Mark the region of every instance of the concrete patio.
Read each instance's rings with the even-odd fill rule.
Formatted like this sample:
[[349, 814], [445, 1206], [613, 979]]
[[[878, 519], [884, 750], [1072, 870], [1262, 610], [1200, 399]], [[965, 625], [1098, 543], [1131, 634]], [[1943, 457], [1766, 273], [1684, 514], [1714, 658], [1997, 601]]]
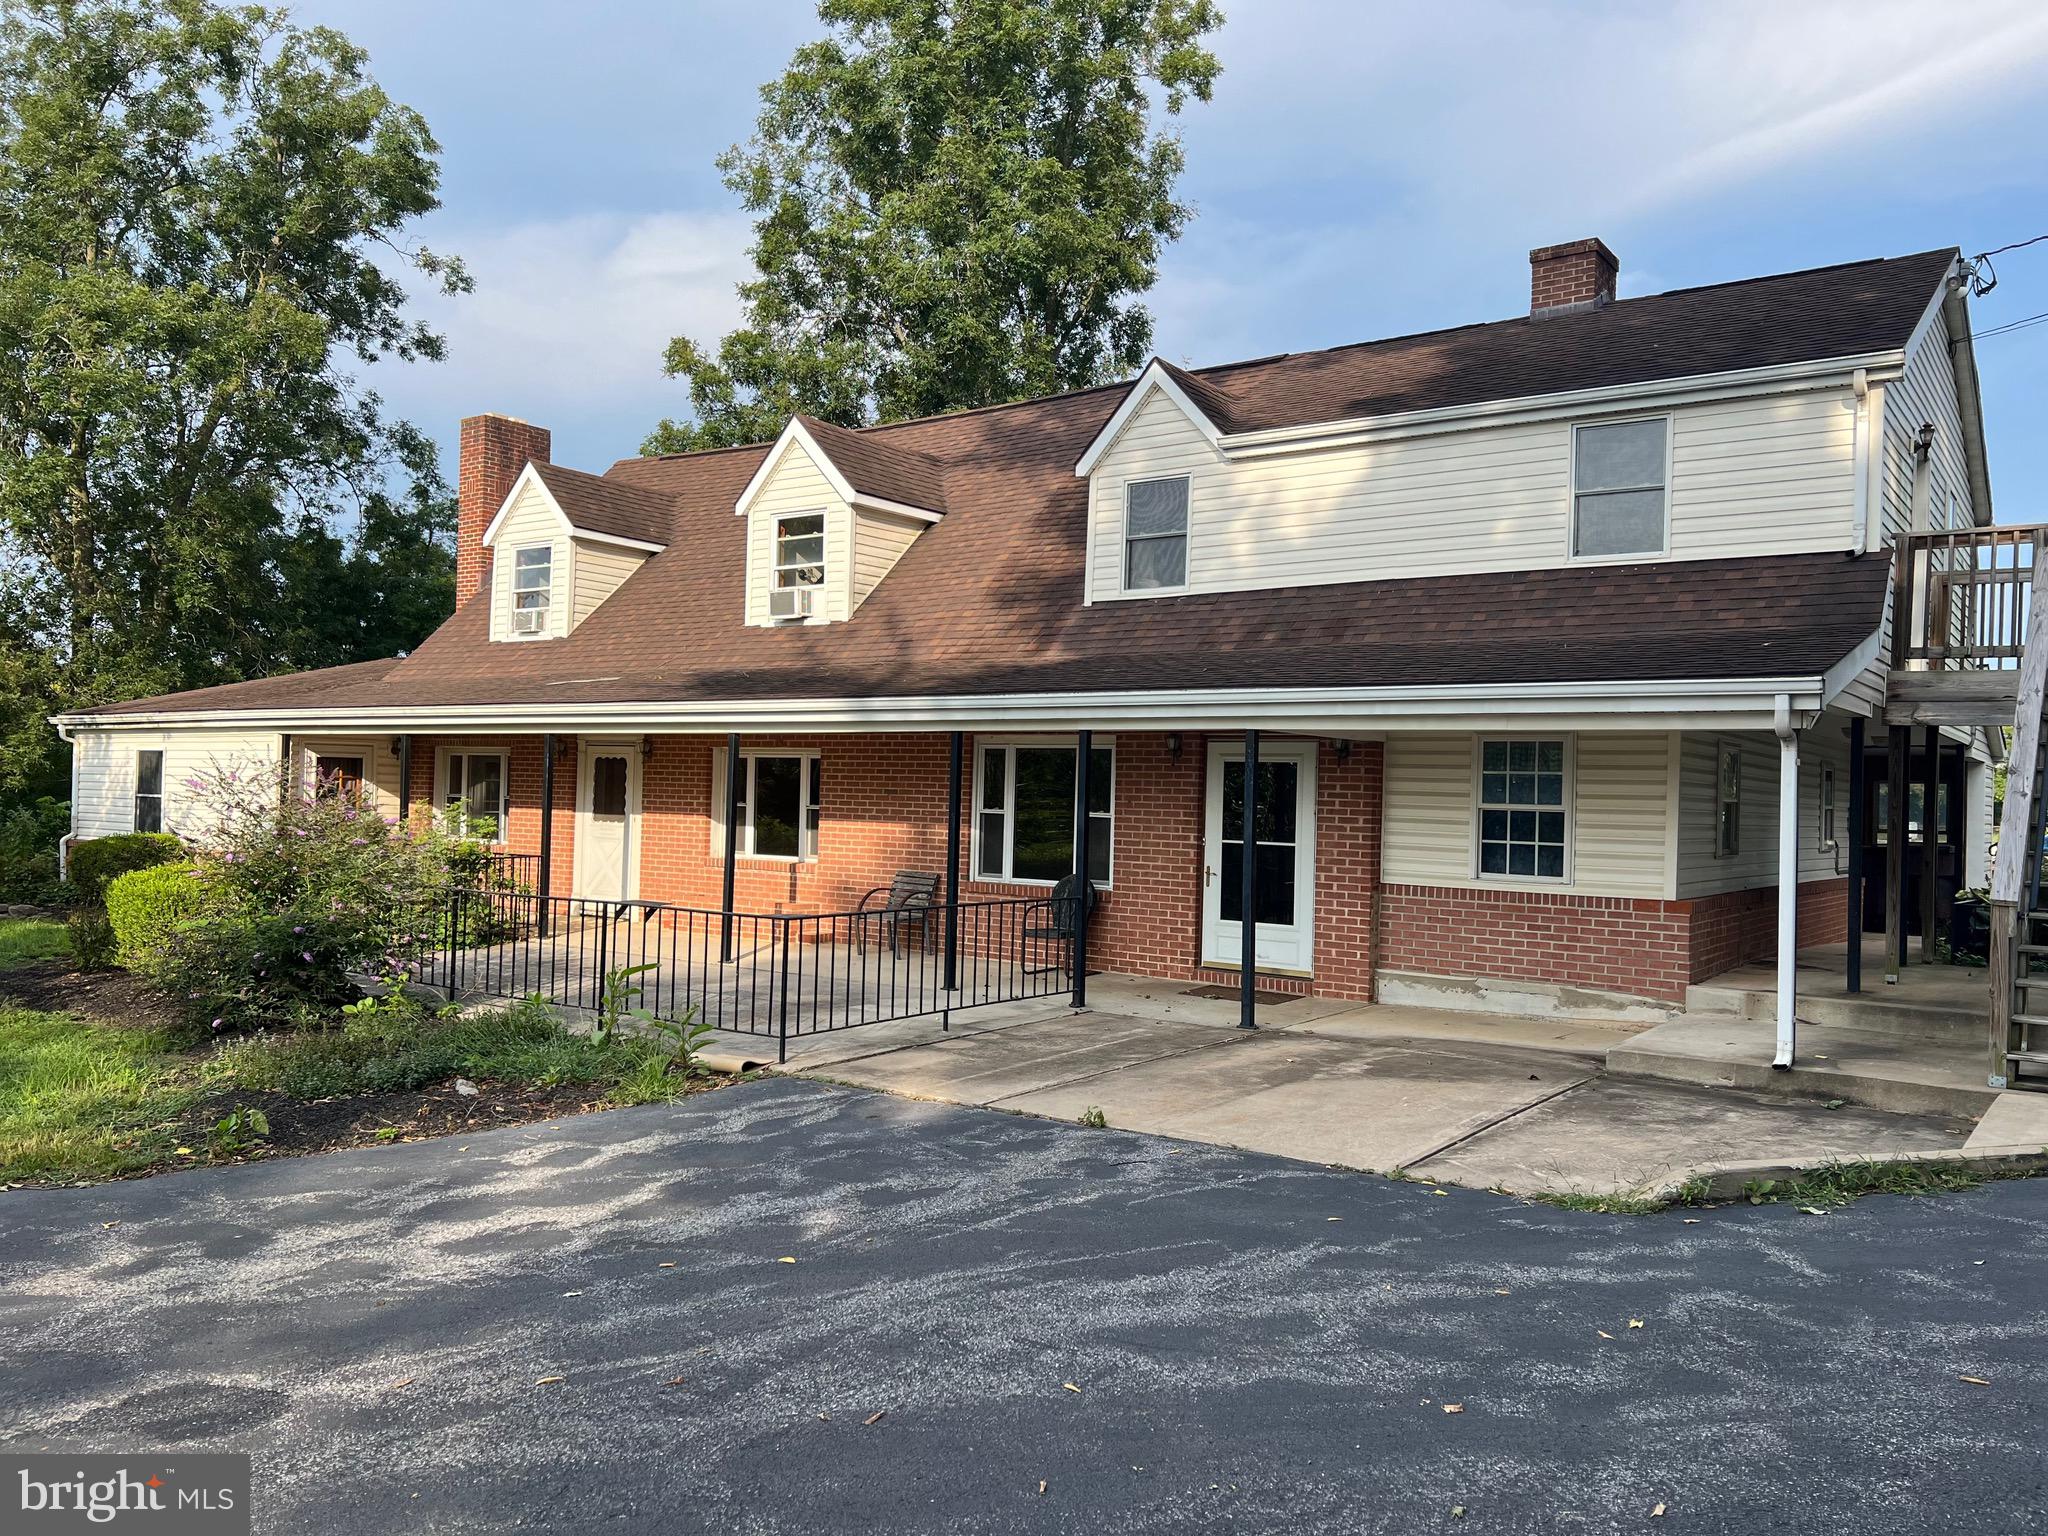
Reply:
[[1614, 1055], [1645, 1036], [1615, 1026], [1303, 998], [1262, 1009], [1258, 1032], [1237, 1030], [1235, 1000], [1192, 996], [1187, 984], [1101, 974], [1090, 978], [1087, 1012], [1057, 1001], [1003, 1005], [956, 1015], [949, 1034], [932, 1019], [904, 1020], [792, 1045], [790, 1072], [926, 1099], [1075, 1121], [1098, 1109], [1108, 1125], [1316, 1162], [1520, 1193], [1604, 1194], [1668, 1188], [1699, 1172], [1740, 1164], [1797, 1164], [1858, 1157], [1946, 1156], [2020, 1144], [2048, 1148], [2048, 1096], [2027, 1096], [1980, 1131], [1975, 1121], [1985, 1110], [1898, 1112], [1777, 1092], [1625, 1078], [1610, 1068]]

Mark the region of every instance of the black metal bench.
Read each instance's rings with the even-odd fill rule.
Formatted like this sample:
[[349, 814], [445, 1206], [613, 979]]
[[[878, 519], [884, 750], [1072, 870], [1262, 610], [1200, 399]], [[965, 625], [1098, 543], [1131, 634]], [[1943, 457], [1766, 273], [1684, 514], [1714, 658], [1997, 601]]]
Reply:
[[[861, 897], [857, 910], [860, 920], [855, 925], [857, 945], [863, 950], [867, 947], [871, 924], [877, 931], [877, 938], [886, 933], [892, 955], [901, 953], [905, 929], [915, 929], [928, 938], [939, 878], [936, 874], [901, 870], [889, 886], [873, 888]], [[885, 898], [879, 905], [871, 906], [877, 897]]]

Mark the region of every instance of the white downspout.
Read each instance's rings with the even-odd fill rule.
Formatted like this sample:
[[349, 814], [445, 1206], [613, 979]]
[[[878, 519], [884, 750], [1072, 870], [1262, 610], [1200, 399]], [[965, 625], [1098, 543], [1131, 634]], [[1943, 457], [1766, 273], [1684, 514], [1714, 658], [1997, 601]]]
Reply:
[[1793, 1065], [1796, 1041], [1796, 968], [1799, 831], [1799, 764], [1798, 733], [1792, 719], [1789, 696], [1780, 694], [1774, 704], [1773, 728], [1780, 744], [1779, 793], [1777, 969], [1777, 1040], [1773, 1068], [1786, 1070]]
[[76, 837], [78, 810], [78, 768], [76, 744], [70, 726], [58, 725], [56, 729], [61, 741], [72, 748], [70, 768], [70, 827], [60, 838], [57, 849], [58, 861], [58, 876], [60, 881], [68, 881], [68, 856]]

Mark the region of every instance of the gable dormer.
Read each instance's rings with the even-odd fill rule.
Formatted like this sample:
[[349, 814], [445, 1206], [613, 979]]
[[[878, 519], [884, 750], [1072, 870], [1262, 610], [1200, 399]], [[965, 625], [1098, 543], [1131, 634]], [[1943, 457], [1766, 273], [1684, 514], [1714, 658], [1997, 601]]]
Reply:
[[522, 642], [565, 638], [653, 554], [665, 547], [674, 511], [666, 499], [652, 492], [563, 467], [529, 461], [481, 539], [491, 556], [490, 636], [493, 641]]
[[793, 418], [737, 501], [734, 513], [746, 518], [745, 611], [747, 624], [828, 623], [850, 618], [924, 529], [940, 520], [945, 511], [943, 475], [935, 460], [868, 435], [801, 416]]

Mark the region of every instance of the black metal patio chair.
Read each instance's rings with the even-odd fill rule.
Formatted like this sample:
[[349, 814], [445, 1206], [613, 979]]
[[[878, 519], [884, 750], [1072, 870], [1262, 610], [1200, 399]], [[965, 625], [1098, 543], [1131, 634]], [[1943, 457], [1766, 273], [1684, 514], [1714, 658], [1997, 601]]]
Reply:
[[[915, 930], [928, 939], [938, 882], [937, 874], [901, 870], [889, 886], [871, 889], [860, 900], [857, 910], [860, 920], [855, 925], [857, 947], [866, 950], [872, 925], [877, 938], [886, 934], [892, 955], [901, 954], [904, 931]], [[885, 898], [878, 906], [870, 905], [877, 897]]]
[[1079, 923], [1085, 923], [1099, 902], [1100, 894], [1091, 881], [1082, 880], [1077, 874], [1068, 874], [1055, 884], [1048, 898], [1033, 905], [1026, 910], [1023, 937], [1028, 941], [1066, 943], [1068, 963], [1037, 967], [1025, 966], [1025, 974], [1032, 976], [1071, 968], [1072, 942], [1077, 936]]

